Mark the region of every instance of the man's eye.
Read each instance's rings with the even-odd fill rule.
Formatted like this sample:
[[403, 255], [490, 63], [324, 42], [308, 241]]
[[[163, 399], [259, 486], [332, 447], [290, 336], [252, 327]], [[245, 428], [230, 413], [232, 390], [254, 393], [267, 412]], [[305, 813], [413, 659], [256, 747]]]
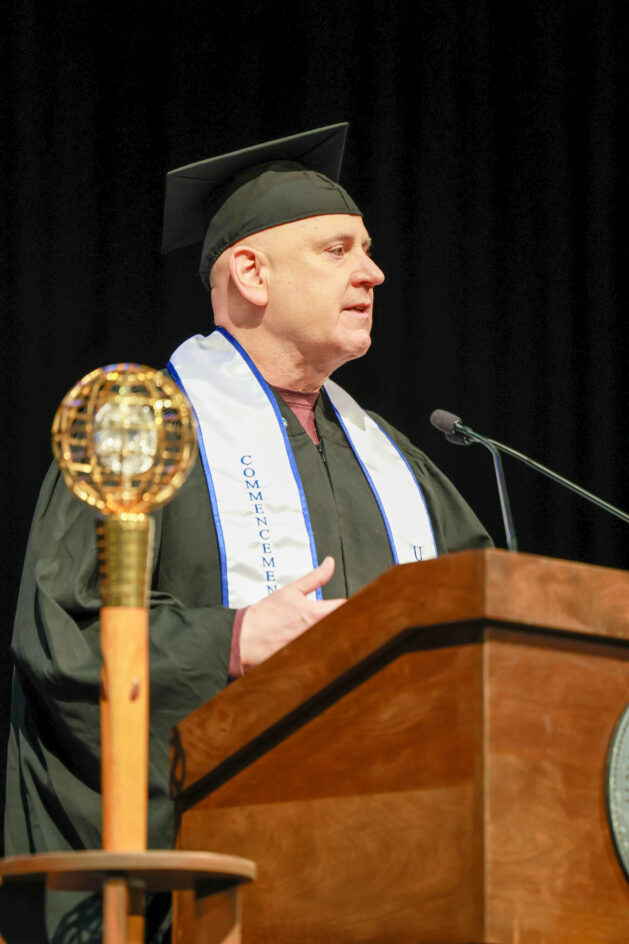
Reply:
[[329, 248], [328, 252], [332, 254], [341, 257], [344, 253], [344, 247], [342, 246], [334, 246]]

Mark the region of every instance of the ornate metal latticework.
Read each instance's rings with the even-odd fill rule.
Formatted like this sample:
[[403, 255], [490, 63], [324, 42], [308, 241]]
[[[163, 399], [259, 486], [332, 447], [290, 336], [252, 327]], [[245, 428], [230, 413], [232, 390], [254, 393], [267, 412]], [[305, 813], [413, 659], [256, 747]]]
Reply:
[[64, 398], [55, 416], [52, 429], [53, 450], [66, 482], [75, 495], [106, 514], [123, 517], [141, 515], [167, 502], [186, 477], [196, 453], [195, 420], [188, 400], [168, 375], [150, 367], [133, 364], [117, 364], [95, 370], [78, 382]]

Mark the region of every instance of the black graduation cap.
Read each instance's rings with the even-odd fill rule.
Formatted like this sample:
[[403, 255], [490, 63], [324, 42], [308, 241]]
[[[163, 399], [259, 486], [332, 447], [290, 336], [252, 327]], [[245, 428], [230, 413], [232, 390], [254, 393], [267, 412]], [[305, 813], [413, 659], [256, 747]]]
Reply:
[[340, 123], [265, 143], [175, 169], [167, 174], [162, 253], [204, 240], [200, 271], [205, 284], [212, 265], [224, 250], [246, 236], [270, 227], [312, 216], [333, 213], [362, 214], [352, 199], [338, 183], [348, 124]]

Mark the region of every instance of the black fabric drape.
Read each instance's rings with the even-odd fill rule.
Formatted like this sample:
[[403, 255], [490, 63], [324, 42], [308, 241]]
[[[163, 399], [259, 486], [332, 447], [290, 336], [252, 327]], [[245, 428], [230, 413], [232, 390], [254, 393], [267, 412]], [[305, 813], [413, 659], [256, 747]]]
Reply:
[[[625, 479], [629, 450], [625, 428], [628, 116], [629, 8], [625, 0], [500, 3], [496, 0], [436, 0], [432, 2], [286, 3], [207, 4], [188, 0], [99, 5], [70, 0], [46, 7], [33, 0], [5, 3], [5, 28], [0, 35], [3, 93], [0, 97], [2, 206], [3, 415], [4, 434], [2, 646], [6, 649], [32, 507], [49, 458], [48, 431], [56, 404], [75, 380], [93, 367], [121, 359], [163, 365], [172, 349], [189, 334], [210, 330], [209, 301], [196, 276], [197, 250], [182, 250], [164, 262], [159, 253], [164, 173], [173, 166], [342, 119], [351, 123], [342, 181], [363, 209], [387, 282], [377, 292], [373, 349], [365, 359], [345, 367], [337, 376], [368, 408], [376, 409], [403, 430], [445, 468], [501, 544], [503, 539], [489, 456], [479, 449], [455, 450], [427, 425], [435, 406], [459, 412], [470, 425], [529, 453], [618, 505], [628, 507]], [[521, 550], [620, 567], [629, 566], [628, 528], [508, 462], [506, 467]], [[0, 704], [7, 710], [10, 672], [6, 657], [0, 675]]]

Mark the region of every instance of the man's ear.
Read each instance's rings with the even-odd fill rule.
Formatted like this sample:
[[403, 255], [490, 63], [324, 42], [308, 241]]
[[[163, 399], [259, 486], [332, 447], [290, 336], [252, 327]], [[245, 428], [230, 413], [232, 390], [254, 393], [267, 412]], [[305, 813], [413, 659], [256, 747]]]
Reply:
[[268, 265], [265, 253], [244, 244], [233, 249], [229, 262], [231, 280], [242, 296], [250, 303], [259, 307], [265, 307], [268, 301], [267, 277]]

